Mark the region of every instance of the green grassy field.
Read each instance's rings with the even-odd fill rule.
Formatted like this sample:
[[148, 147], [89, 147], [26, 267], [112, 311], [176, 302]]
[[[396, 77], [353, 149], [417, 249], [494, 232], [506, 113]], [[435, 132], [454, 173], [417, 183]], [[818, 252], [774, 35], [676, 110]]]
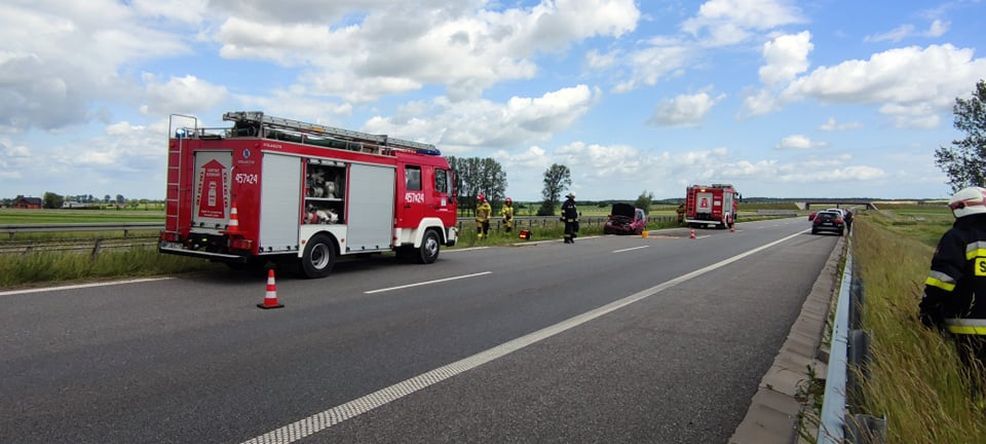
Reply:
[[49, 209], [33, 210], [4, 208], [0, 210], [0, 225], [11, 224], [43, 224], [66, 223], [102, 223], [125, 222], [164, 222], [165, 216], [163, 210], [140, 210], [126, 209], [116, 210], [110, 209], [92, 210], [70, 209]]
[[935, 244], [942, 233], [947, 230], [952, 221], [947, 209], [897, 208], [880, 214], [872, 212], [858, 219], [853, 234], [854, 252], [865, 288], [864, 328], [872, 333], [870, 349], [872, 359], [862, 392], [862, 405], [857, 409], [876, 416], [887, 416], [889, 443], [986, 443], [986, 409], [982, 409], [983, 393], [972, 389], [971, 380], [978, 380], [978, 387], [986, 387], [982, 371], [970, 372], [961, 364], [951, 341], [934, 331], [923, 327], [917, 318], [917, 308]]

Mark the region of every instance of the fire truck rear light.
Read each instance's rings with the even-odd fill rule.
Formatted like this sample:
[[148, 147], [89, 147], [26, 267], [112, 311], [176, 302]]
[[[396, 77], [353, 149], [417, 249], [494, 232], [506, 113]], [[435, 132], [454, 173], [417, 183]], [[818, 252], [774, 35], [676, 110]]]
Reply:
[[252, 250], [252, 240], [239, 238], [232, 239], [230, 244], [230, 248], [238, 250]]

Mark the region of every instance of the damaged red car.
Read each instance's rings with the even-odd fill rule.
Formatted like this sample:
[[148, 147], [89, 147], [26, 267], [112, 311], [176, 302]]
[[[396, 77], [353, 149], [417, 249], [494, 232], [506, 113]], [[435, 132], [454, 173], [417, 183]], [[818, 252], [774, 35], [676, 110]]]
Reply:
[[604, 226], [604, 234], [634, 234], [638, 235], [642, 233], [646, 225], [646, 216], [643, 210], [624, 203], [614, 203], [609, 218]]

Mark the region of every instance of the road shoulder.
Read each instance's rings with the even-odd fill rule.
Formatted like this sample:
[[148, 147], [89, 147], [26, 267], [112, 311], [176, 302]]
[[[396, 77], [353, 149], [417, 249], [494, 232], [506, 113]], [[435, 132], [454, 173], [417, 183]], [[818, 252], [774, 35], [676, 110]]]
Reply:
[[755, 444], [768, 442], [791, 443], [797, 440], [798, 417], [802, 406], [797, 397], [799, 389], [808, 379], [809, 368], [817, 375], [825, 375], [825, 364], [817, 359], [819, 349], [831, 300], [836, 290], [839, 263], [844, 253], [845, 237], [841, 237], [828, 258], [777, 356], [761, 381], [745, 417], [729, 440], [731, 444]]

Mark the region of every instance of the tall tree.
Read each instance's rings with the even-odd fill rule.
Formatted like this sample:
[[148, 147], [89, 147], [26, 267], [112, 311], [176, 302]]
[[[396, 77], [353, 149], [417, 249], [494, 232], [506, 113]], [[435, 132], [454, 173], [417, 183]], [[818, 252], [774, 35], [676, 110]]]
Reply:
[[538, 211], [538, 215], [549, 216], [554, 214], [554, 210], [560, 200], [560, 196], [563, 189], [571, 185], [571, 172], [567, 166], [558, 164], [553, 164], [545, 171], [543, 180], [544, 186], [542, 193], [543, 201], [541, 206]]
[[654, 197], [653, 193], [650, 193], [645, 190], [640, 194], [635, 202], [635, 207], [640, 208], [644, 210], [645, 214], [649, 214], [653, 201]]
[[507, 183], [506, 173], [501, 164], [494, 159], [474, 157], [466, 158], [458, 158], [451, 156], [448, 159], [451, 168], [455, 171], [456, 188], [458, 193], [457, 200], [461, 208], [474, 211], [477, 206], [477, 194], [484, 194], [492, 205], [503, 200]]
[[64, 196], [51, 192], [45, 192], [43, 195], [43, 207], [48, 209], [61, 208], [64, 202]]
[[935, 164], [946, 173], [949, 179], [948, 183], [954, 191], [969, 186], [986, 186], [986, 81], [980, 80], [976, 86], [970, 99], [956, 98], [953, 108], [954, 120], [954, 127], [967, 134], [965, 138], [953, 141], [950, 147], [941, 147], [935, 151]]
[[479, 170], [480, 172], [479, 189], [486, 197], [495, 209], [499, 207], [500, 203], [504, 200], [507, 183], [506, 173], [500, 163], [492, 158], [484, 158], [480, 160]]

